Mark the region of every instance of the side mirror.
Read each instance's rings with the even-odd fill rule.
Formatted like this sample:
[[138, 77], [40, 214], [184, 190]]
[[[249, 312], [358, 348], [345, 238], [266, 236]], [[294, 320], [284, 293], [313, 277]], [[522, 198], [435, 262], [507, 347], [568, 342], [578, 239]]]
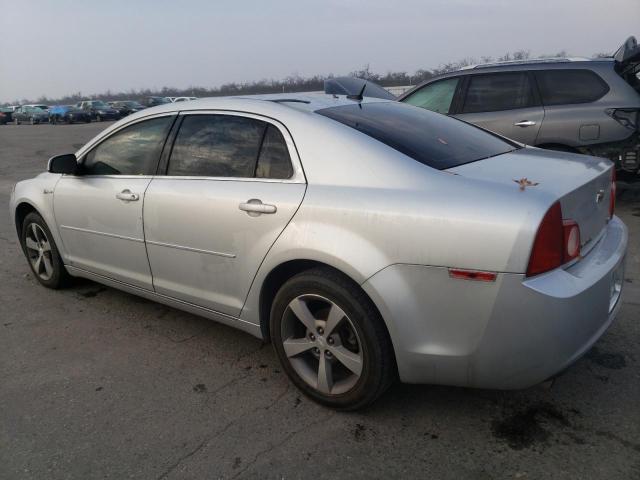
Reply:
[[47, 170], [51, 173], [64, 174], [69, 174], [73, 175], [77, 173], [78, 167], [77, 159], [75, 154], [64, 154], [62, 155], [58, 155], [50, 158], [48, 162], [48, 166]]

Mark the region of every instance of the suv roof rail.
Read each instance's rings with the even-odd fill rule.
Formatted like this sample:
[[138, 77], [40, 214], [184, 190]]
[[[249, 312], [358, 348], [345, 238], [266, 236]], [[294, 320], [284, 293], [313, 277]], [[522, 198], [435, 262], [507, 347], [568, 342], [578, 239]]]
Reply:
[[592, 59], [581, 57], [555, 57], [551, 58], [543, 58], [519, 60], [502, 61], [479, 64], [463, 67], [459, 70], [462, 70], [489, 68], [498, 66], [521, 65], [548, 63], [561, 63], [581, 61], [588, 61]]

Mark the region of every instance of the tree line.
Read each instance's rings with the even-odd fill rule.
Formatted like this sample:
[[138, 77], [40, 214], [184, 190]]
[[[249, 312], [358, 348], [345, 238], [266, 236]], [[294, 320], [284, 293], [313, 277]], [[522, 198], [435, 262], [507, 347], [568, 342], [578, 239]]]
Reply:
[[[292, 75], [279, 80], [267, 79], [249, 82], [232, 82], [211, 88], [199, 86], [194, 86], [186, 88], [164, 87], [160, 89], [132, 89], [127, 91], [117, 92], [108, 91], [88, 95], [78, 92], [54, 99], [43, 95], [35, 100], [31, 99], [14, 100], [13, 104], [26, 104], [35, 103], [51, 105], [58, 104], [72, 104], [87, 98], [106, 101], [115, 100], [142, 100], [151, 96], [173, 97], [184, 96], [204, 97], [280, 93], [289, 93], [315, 91], [323, 91], [325, 79], [333, 78], [334, 74], [305, 77], [297, 75]], [[359, 69], [352, 71], [348, 75], [367, 79], [385, 87], [415, 85], [438, 75], [459, 69], [474, 64], [500, 61], [525, 60], [531, 58], [529, 50], [512, 51], [498, 57], [484, 56], [478, 58], [470, 57], [453, 62], [446, 63], [432, 69], [420, 69], [412, 73], [404, 72], [389, 72], [382, 74], [371, 71], [368, 64]], [[566, 57], [570, 55], [564, 50], [553, 54], [543, 55], [538, 58]], [[608, 57], [609, 53], [597, 53], [592, 57]]]

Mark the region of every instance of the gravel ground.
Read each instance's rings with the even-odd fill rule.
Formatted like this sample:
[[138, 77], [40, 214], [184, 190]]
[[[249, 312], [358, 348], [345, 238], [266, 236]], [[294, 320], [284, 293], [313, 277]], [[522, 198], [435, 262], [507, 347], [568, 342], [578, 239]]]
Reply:
[[[640, 199], [626, 191], [617, 210], [631, 230], [623, 306], [615, 323], [594, 348], [552, 384], [515, 392], [505, 392], [431, 386], [396, 385], [373, 406], [362, 413], [337, 413], [316, 405], [299, 394], [281, 371], [271, 347], [248, 335], [219, 324], [86, 281], [64, 291], [51, 291], [37, 285], [18, 246], [15, 232], [6, 213], [0, 216], [0, 479], [94, 479], [313, 478], [571, 479], [640, 479]], [[11, 184], [44, 170], [48, 156], [75, 150], [108, 124], [0, 126], [0, 209], [7, 211]]]

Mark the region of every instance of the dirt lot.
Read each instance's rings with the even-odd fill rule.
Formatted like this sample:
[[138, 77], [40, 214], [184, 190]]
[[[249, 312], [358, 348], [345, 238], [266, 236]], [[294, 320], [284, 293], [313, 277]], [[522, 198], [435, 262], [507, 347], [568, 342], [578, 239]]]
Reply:
[[0, 479], [187, 478], [351, 478], [538, 479], [545, 478], [640, 479], [640, 202], [627, 193], [620, 202], [618, 212], [631, 230], [623, 306], [616, 322], [587, 356], [575, 364], [549, 388], [537, 387], [525, 391], [505, 392], [426, 386], [396, 385], [368, 411], [354, 414], [337, 413], [313, 404], [291, 387], [270, 347], [239, 331], [84, 280], [65, 291], [51, 291], [39, 286], [29, 272], [7, 213], [10, 185], [44, 170], [48, 156], [73, 151], [108, 124], [0, 126], [0, 211], [0, 313]]

